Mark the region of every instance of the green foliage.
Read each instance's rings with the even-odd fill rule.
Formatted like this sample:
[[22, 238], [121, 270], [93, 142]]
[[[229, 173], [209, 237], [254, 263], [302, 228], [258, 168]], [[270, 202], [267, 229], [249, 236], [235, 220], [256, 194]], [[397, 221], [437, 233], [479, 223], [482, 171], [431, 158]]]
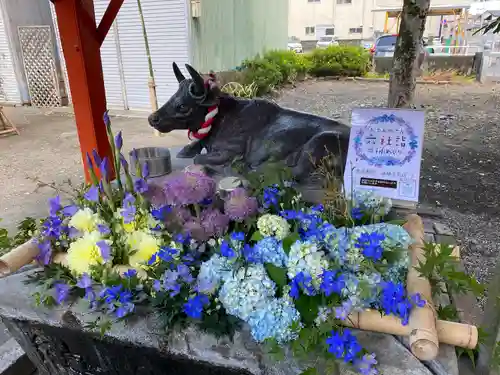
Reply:
[[27, 217], [18, 224], [17, 228], [17, 232], [14, 237], [10, 237], [8, 231], [4, 228], [0, 228], [0, 255], [15, 247], [16, 247], [26, 242], [33, 237], [37, 229], [37, 223], [35, 219], [31, 217]]
[[471, 292], [481, 296], [484, 292], [484, 288], [474, 277], [467, 275], [464, 271], [458, 271], [459, 261], [452, 253], [454, 246], [443, 244], [438, 245], [431, 243], [424, 244], [425, 262], [419, 261], [419, 265], [415, 268], [422, 276], [428, 279], [431, 285], [433, 296], [443, 293], [442, 286], [446, 285], [449, 293], [464, 293]]
[[302, 54], [298, 54], [293, 51], [283, 50], [273, 50], [264, 54], [263, 58], [277, 65], [282, 76], [283, 83], [292, 83], [297, 80], [299, 75], [305, 75], [311, 66], [310, 61]]
[[249, 84], [241, 84], [237, 82], [229, 82], [223, 86], [221, 90], [226, 93], [238, 97], [250, 99], [258, 95], [257, 94], [258, 88], [257, 83], [253, 82]]
[[265, 266], [267, 272], [269, 276], [276, 284], [280, 289], [287, 285], [287, 271], [285, 268], [281, 268], [269, 263], [266, 263]]
[[348, 46], [331, 46], [325, 49], [315, 49], [308, 57], [311, 63], [310, 73], [315, 76], [364, 76], [368, 70], [370, 60], [369, 55], [362, 47]]
[[242, 66], [244, 70], [244, 84], [255, 84], [257, 87], [256, 93], [259, 96], [269, 93], [273, 89], [282, 83], [283, 83], [284, 79], [279, 67], [277, 64], [264, 58], [258, 56], [251, 60], [247, 60], [243, 61]]

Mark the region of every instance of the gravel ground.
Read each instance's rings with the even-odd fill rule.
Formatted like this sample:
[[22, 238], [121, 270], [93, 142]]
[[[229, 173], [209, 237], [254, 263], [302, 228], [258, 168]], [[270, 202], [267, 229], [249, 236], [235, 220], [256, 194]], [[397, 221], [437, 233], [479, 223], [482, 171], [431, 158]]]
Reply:
[[[482, 282], [487, 282], [494, 269], [497, 260], [500, 217], [500, 209], [497, 204], [500, 196], [500, 172], [498, 168], [500, 161], [500, 131], [497, 125], [500, 121], [500, 101], [499, 88], [472, 84], [467, 86], [455, 85], [418, 85], [415, 103], [416, 107], [426, 111], [425, 139], [420, 187], [420, 201], [443, 209], [445, 222], [453, 229], [461, 246], [461, 255], [468, 272], [472, 273]], [[386, 105], [388, 87], [387, 83], [361, 82], [319, 81], [305, 83], [286, 91], [277, 101], [282, 105], [339, 119], [348, 122], [352, 108], [361, 107], [382, 107]]]
[[[471, 84], [466, 86], [454, 85], [418, 85], [416, 106], [426, 111], [426, 136], [421, 179], [421, 201], [443, 209], [446, 222], [456, 233], [462, 248], [461, 254], [468, 271], [475, 274], [480, 281], [486, 282], [496, 263], [498, 229], [500, 222], [500, 210], [496, 203], [500, 195], [500, 173], [497, 167], [500, 163], [500, 132], [497, 125], [499, 118], [500, 94], [494, 86], [483, 86]], [[46, 200], [54, 193], [48, 188], [36, 190], [37, 184], [25, 177], [38, 177], [47, 182], [62, 183], [67, 177], [77, 182], [82, 180], [81, 162], [74, 120], [70, 115], [36, 110], [28, 108], [8, 108], [8, 114], [21, 129], [21, 136], [13, 136], [0, 139], [0, 213], [5, 220], [2, 224], [11, 229], [17, 221], [28, 215], [39, 216], [44, 213]], [[387, 83], [326, 81], [309, 81], [284, 91], [277, 101], [285, 106], [343, 120], [348, 123], [351, 110], [356, 107], [385, 106], [388, 89]], [[153, 135], [144, 118], [113, 118], [114, 129], [123, 129], [126, 148], [154, 145], [181, 145], [187, 141], [184, 133], [178, 133], [159, 138]]]

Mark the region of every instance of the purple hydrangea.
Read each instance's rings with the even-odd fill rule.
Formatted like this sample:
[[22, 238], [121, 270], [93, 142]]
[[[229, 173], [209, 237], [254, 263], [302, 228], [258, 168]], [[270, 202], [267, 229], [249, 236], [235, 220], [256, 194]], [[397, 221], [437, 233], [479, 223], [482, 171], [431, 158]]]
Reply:
[[197, 204], [214, 195], [216, 187], [215, 180], [201, 172], [185, 171], [184, 172], [174, 175], [168, 177], [164, 184], [164, 191], [166, 199], [166, 203], [170, 205], [177, 205]]
[[223, 235], [226, 231], [228, 227], [229, 223], [229, 217], [224, 214], [219, 210], [210, 206], [209, 208], [203, 210], [200, 216], [200, 221], [206, 234], [210, 237], [213, 236], [219, 236]]
[[225, 203], [224, 208], [226, 215], [228, 215], [230, 219], [237, 221], [242, 221], [249, 217], [255, 215], [258, 211], [258, 202], [256, 198], [248, 196], [247, 192], [242, 188], [237, 188], [231, 192], [229, 198]]

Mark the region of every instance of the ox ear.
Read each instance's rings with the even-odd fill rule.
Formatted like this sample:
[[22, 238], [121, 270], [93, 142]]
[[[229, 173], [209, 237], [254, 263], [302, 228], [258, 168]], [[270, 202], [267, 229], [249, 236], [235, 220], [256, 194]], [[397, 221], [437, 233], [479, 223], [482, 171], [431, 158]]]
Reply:
[[173, 64], [172, 63], [174, 74], [175, 76], [178, 81], [178, 83], [180, 83], [186, 79], [180, 70], [178, 66], [174, 61]]
[[203, 96], [206, 92], [205, 88], [205, 84], [203, 79], [199, 73], [192, 67], [188, 64], [185, 64], [187, 70], [191, 76], [193, 80], [194, 85], [193, 86], [194, 92], [192, 93], [198, 96]]

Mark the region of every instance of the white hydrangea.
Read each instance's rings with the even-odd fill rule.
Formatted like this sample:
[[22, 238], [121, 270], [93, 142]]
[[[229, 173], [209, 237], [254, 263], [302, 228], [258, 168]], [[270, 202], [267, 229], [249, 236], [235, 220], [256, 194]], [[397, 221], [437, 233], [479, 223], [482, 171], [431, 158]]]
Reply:
[[214, 293], [218, 288], [223, 280], [227, 278], [233, 273], [234, 261], [226, 257], [224, 257], [218, 254], [214, 254], [209, 260], [202, 263], [199, 272], [197, 279], [197, 288], [199, 292], [210, 294]]
[[283, 218], [279, 216], [270, 214], [264, 214], [259, 218], [257, 222], [257, 226], [261, 234], [266, 237], [275, 236], [278, 240], [282, 240], [287, 237], [290, 232], [290, 226], [288, 222]]
[[325, 253], [319, 249], [316, 243], [308, 241], [304, 242], [296, 241], [291, 247], [288, 257], [288, 261], [287, 265], [288, 271], [288, 278], [293, 279], [298, 273], [303, 272], [311, 276], [312, 280], [313, 286], [318, 289], [321, 282], [321, 276], [324, 270], [329, 268], [329, 263]]
[[350, 198], [352, 201], [353, 206], [361, 209], [364, 211], [372, 212], [376, 215], [383, 216], [387, 215], [390, 211], [392, 207], [392, 199], [383, 197], [370, 190], [359, 189], [353, 191]]
[[252, 265], [247, 268], [242, 267], [238, 271], [227, 278], [220, 290], [219, 295], [219, 299], [228, 313], [237, 317], [245, 321], [249, 319], [250, 315], [260, 309], [263, 309], [268, 303], [270, 298], [274, 298], [276, 286], [274, 282], [270, 279], [263, 265]]

